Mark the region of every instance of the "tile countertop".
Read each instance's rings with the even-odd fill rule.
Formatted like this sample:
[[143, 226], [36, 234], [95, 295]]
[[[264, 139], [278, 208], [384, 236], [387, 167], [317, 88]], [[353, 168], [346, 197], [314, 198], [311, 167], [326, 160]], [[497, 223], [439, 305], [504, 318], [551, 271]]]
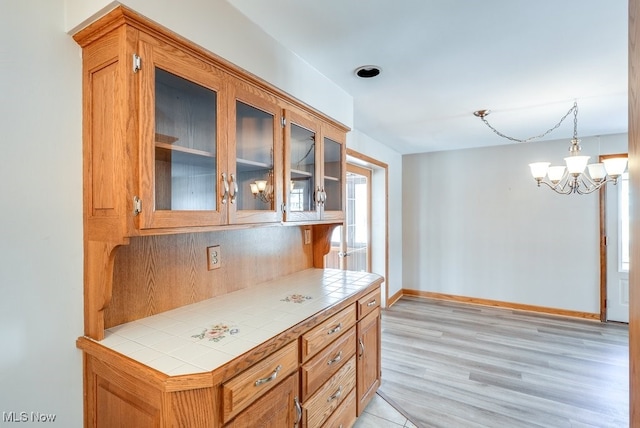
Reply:
[[199, 302], [111, 328], [105, 331], [105, 337], [100, 344], [168, 375], [184, 375], [211, 371], [293, 326], [316, 314], [335, 303], [356, 293], [382, 277], [376, 274], [328, 269], [308, 269], [245, 289]]

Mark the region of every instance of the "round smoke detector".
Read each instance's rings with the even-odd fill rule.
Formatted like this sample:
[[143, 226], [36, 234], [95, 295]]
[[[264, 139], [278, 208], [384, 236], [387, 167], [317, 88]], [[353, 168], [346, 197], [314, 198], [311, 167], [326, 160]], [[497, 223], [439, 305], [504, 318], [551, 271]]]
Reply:
[[355, 70], [355, 73], [358, 77], [363, 78], [372, 78], [378, 76], [381, 72], [381, 68], [377, 66], [373, 65], [367, 65], [359, 67]]

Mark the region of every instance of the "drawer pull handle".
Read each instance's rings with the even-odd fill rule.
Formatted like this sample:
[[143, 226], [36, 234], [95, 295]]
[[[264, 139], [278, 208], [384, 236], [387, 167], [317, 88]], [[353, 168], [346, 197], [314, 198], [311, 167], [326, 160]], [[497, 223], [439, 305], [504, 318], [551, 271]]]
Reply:
[[340, 361], [342, 358], [342, 351], [340, 351], [334, 358], [327, 361], [327, 365], [331, 365], [335, 363]]
[[341, 322], [337, 324], [337, 326], [331, 329], [326, 333], [329, 335], [335, 333], [341, 330], [342, 326], [342, 324]]
[[276, 379], [278, 372], [282, 369], [282, 365], [278, 365], [270, 376], [268, 377], [256, 380], [254, 385], [256, 386], [256, 387], [273, 380]]
[[375, 298], [374, 300], [368, 303], [367, 304], [368, 308], [369, 307], [376, 305], [377, 302]]
[[336, 392], [332, 395], [327, 398], [327, 402], [330, 402], [340, 397], [342, 393], [342, 386], [340, 386]]

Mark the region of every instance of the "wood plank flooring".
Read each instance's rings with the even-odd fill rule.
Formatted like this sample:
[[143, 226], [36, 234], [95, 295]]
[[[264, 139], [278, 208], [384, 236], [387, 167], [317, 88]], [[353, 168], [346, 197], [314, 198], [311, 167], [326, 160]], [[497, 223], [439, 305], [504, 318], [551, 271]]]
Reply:
[[382, 313], [382, 381], [380, 392], [394, 403], [418, 426], [452, 428], [479, 427], [513, 428], [522, 427], [621, 428], [628, 427], [628, 328], [626, 324], [610, 324], [522, 312], [490, 307], [418, 298], [404, 297]]

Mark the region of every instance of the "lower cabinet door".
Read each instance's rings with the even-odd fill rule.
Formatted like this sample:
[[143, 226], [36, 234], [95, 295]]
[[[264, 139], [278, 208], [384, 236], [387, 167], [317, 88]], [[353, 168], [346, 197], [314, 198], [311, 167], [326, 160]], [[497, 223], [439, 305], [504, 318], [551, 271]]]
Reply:
[[357, 353], [358, 357], [357, 364], [357, 394], [358, 398], [357, 409], [357, 415], [360, 416], [380, 385], [381, 364], [380, 355], [380, 310], [376, 309], [358, 322], [357, 326], [358, 348]]
[[301, 411], [298, 404], [298, 374], [294, 373], [284, 380], [258, 400], [253, 403], [232, 420], [224, 427], [245, 428], [249, 427], [262, 428], [283, 428], [296, 426], [300, 419], [301, 415]]

